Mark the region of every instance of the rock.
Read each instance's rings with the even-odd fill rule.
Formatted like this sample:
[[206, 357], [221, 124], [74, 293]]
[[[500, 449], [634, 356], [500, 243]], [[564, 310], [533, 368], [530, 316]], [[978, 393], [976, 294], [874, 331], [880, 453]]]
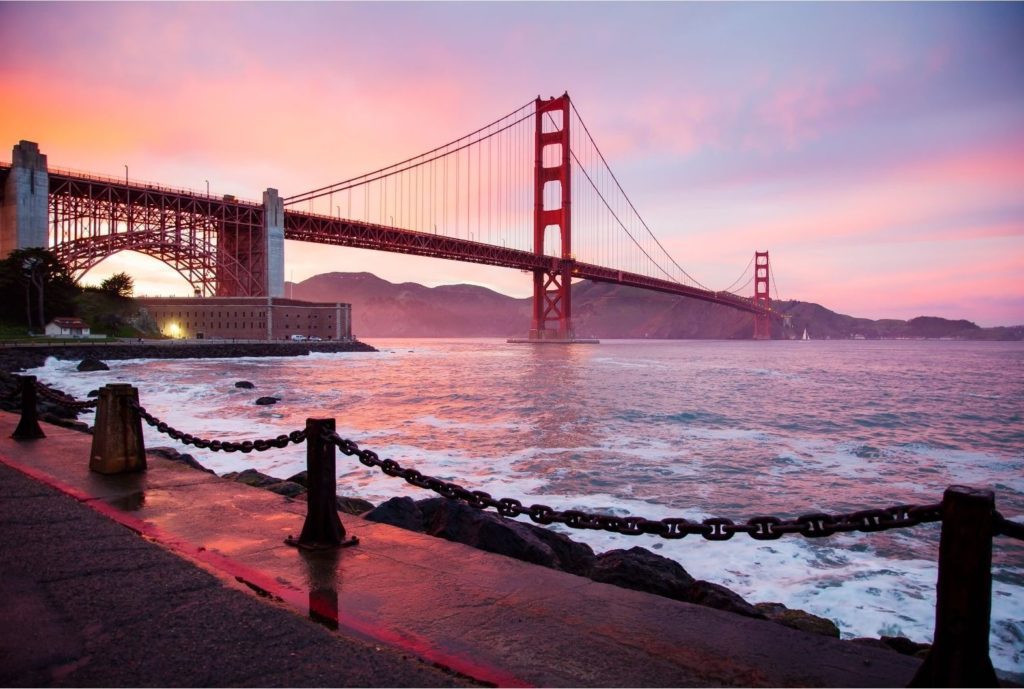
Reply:
[[268, 396], [258, 398], [254, 403], [261, 406], [277, 404], [278, 398]]
[[426, 533], [469, 545], [490, 552], [500, 554], [547, 567], [577, 574], [586, 575], [593, 566], [595, 556], [589, 546], [575, 542], [563, 535], [544, 528], [507, 519], [499, 515], [474, 508], [458, 501], [441, 498], [421, 500], [418, 505], [423, 515]]
[[904, 655], [917, 656], [923, 652], [926, 653], [932, 648], [930, 644], [915, 642], [905, 637], [880, 636], [880, 640], [890, 648]]
[[369, 501], [354, 497], [338, 496], [336, 499], [338, 512], [355, 515], [360, 515], [375, 509], [375, 506]]
[[290, 477], [286, 480], [296, 483], [308, 488], [307, 472], [308, 471], [304, 470]]
[[290, 498], [294, 498], [304, 494], [307, 489], [302, 485], [286, 480], [279, 480], [279, 481], [261, 486], [268, 490]]
[[99, 396], [99, 389], [94, 389], [92, 390], [91, 390], [87, 393], [87, 397], [91, 398], [95, 398]]
[[738, 594], [720, 585], [698, 579], [690, 588], [687, 600], [692, 603], [714, 608], [758, 619], [766, 619], [766, 615], [744, 599]]
[[174, 448], [162, 446], [158, 447], [147, 448], [146, 452], [169, 460], [183, 463], [195, 469], [214, 474], [214, 471], [204, 466], [191, 455], [186, 453], [181, 453]]
[[254, 384], [248, 381], [244, 381], [239, 381], [235, 382], [234, 387], [244, 389], [254, 389]]
[[655, 594], [682, 601], [689, 601], [689, 593], [696, 580], [677, 562], [651, 552], [643, 547], [634, 547], [627, 550], [618, 549], [606, 552], [597, 557], [589, 576], [592, 580], [631, 589]]
[[892, 650], [891, 648], [880, 639], [868, 637], [860, 637], [849, 640], [854, 643], [868, 647]]
[[837, 625], [829, 619], [817, 616], [799, 609], [790, 609], [781, 603], [768, 602], [755, 604], [755, 608], [760, 611], [771, 621], [796, 629], [811, 633], [819, 634], [836, 638], [840, 638], [840, 631]]
[[424, 529], [424, 521], [422, 512], [416, 502], [409, 497], [396, 497], [388, 500], [375, 508], [363, 517], [368, 520], [387, 524], [408, 530], [422, 533]]
[[230, 479], [248, 485], [261, 488], [265, 488], [283, 482], [282, 480], [262, 473], [254, 469], [247, 469], [241, 472], [233, 472], [225, 473], [222, 478]]
[[80, 363], [77, 368], [77, 370], [82, 372], [101, 371], [108, 371], [110, 367], [103, 362], [93, 357], [85, 357]]

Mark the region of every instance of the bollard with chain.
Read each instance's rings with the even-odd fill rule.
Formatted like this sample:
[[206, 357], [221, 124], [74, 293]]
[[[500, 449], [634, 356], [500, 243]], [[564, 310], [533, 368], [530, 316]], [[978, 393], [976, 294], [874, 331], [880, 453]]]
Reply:
[[137, 389], [127, 384], [110, 384], [100, 389], [90, 459], [90, 470], [104, 474], [113, 474], [145, 471], [147, 467], [140, 417], [138, 411], [139, 398]]
[[289, 536], [285, 543], [304, 549], [318, 550], [351, 546], [358, 543], [358, 538], [354, 537], [346, 540], [346, 531], [337, 513], [336, 480], [336, 458], [335, 445], [324, 437], [325, 432], [332, 432], [335, 428], [335, 419], [311, 419], [306, 419], [307, 469], [307, 515], [299, 539]]
[[21, 403], [21, 417], [17, 426], [11, 437], [17, 440], [38, 439], [46, 437], [39, 424], [38, 419], [36, 388], [36, 376], [19, 376]]
[[942, 528], [940, 544], [934, 641], [930, 651], [911, 683], [910, 687], [995, 687], [998, 683], [989, 654], [992, 540], [994, 533], [994, 496], [992, 491], [952, 485], [945, 491], [942, 504]]

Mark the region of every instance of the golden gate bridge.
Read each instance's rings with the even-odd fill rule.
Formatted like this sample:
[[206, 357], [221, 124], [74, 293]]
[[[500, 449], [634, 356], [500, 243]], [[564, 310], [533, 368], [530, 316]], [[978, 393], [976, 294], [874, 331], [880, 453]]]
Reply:
[[1, 164], [0, 255], [31, 246], [49, 246], [78, 279], [105, 258], [127, 249], [151, 256], [174, 268], [201, 296], [283, 296], [284, 239], [409, 254], [511, 268], [533, 273], [533, 310], [528, 339], [539, 341], [573, 341], [571, 283], [575, 278], [611, 283], [703, 300], [752, 313], [754, 339], [770, 339], [772, 321], [783, 317], [771, 306], [769, 252], [756, 252], [738, 279], [726, 289], [714, 290], [694, 279], [665, 249], [625, 191], [568, 94], [535, 99], [473, 132], [426, 152], [368, 173], [283, 199], [272, 187], [260, 203], [190, 190], [48, 167], [36, 144], [24, 141], [15, 147], [12, 164]]

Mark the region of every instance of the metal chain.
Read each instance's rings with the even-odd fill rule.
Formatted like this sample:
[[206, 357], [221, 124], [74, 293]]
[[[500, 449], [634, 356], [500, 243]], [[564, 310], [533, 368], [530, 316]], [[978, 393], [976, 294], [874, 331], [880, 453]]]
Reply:
[[1002, 516], [1000, 513], [996, 512], [995, 519], [995, 533], [998, 535], [1004, 535], [1019, 540], [1024, 540], [1024, 523], [1012, 521]]
[[37, 381], [36, 386], [37, 392], [42, 396], [66, 408], [80, 410], [96, 407], [99, 400], [79, 401], [61, 391], [49, 387], [42, 384]]
[[131, 400], [128, 405], [138, 412], [141, 418], [160, 432], [185, 444], [214, 451], [249, 453], [253, 451], [262, 452], [274, 448], [285, 448], [291, 443], [300, 443], [306, 440], [306, 430], [298, 430], [269, 439], [249, 440], [238, 442], [204, 439], [179, 431], [160, 419], [147, 412], [145, 408]]
[[741, 524], [725, 518], [710, 518], [699, 522], [682, 518], [648, 519], [641, 517], [620, 517], [573, 510], [560, 511], [542, 504], [525, 506], [518, 500], [510, 498], [496, 499], [484, 491], [471, 491], [455, 483], [424, 475], [415, 469], [406, 469], [392, 459], [381, 460], [374, 451], [360, 449], [354, 441], [341, 438], [335, 431], [325, 431], [323, 440], [334, 444], [345, 456], [356, 456], [363, 465], [380, 469], [385, 475], [402, 478], [411, 485], [433, 491], [446, 498], [461, 500], [478, 509], [494, 508], [502, 516], [517, 517], [525, 513], [533, 521], [540, 524], [562, 523], [571, 528], [608, 531], [628, 535], [652, 534], [668, 539], [680, 539], [692, 534], [713, 541], [726, 541], [739, 533], [748, 535], [755, 540], [776, 540], [787, 534], [798, 534], [812, 539], [852, 531], [872, 532], [914, 526], [924, 523], [941, 521], [941, 504], [916, 505], [899, 505], [882, 509], [870, 509], [844, 514], [810, 513], [787, 521], [771, 516], [756, 516]]

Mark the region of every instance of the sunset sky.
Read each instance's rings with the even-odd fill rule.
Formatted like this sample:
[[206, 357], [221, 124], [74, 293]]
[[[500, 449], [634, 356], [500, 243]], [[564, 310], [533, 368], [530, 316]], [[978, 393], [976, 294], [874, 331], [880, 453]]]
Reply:
[[[505, 114], [532, 98], [569, 92], [626, 190], [660, 239], [691, 274], [714, 289], [730, 285], [755, 250], [769, 249], [780, 296], [816, 302], [843, 313], [877, 319], [935, 315], [995, 325], [1024, 324], [1024, 4], [757, 3], [560, 3], [72, 4], [0, 3], [0, 161], [21, 138], [38, 142], [52, 166], [120, 176], [128, 164], [132, 178], [212, 191], [257, 200], [267, 186], [287, 196], [369, 171], [432, 148]], [[321, 272], [367, 270], [393, 281], [481, 284], [515, 296], [527, 296], [531, 281], [518, 271], [288, 242], [285, 278], [299, 280]], [[122, 254], [92, 271], [87, 283], [126, 267], [146, 294], [188, 294], [188, 285], [169, 268]]]

